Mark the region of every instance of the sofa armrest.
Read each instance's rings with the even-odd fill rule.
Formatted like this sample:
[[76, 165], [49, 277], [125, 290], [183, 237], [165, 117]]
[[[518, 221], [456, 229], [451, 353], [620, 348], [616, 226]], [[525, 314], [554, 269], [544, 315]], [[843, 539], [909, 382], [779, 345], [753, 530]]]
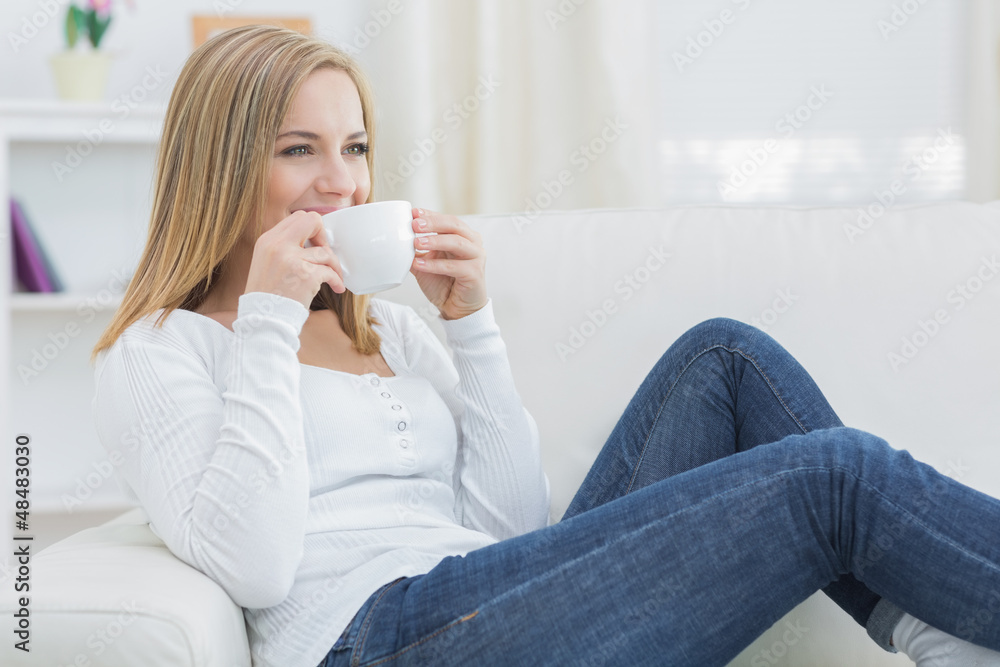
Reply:
[[[118, 667], [201, 666], [248, 667], [251, 663], [243, 612], [215, 582], [174, 556], [151, 530], [143, 510], [137, 508], [99, 526], [81, 531], [48, 547], [31, 558], [29, 603], [30, 623], [30, 653], [16, 649], [10, 636], [0, 651], [0, 665], [48, 666], [59, 665]], [[8, 619], [18, 605], [9, 592], [3, 596], [2, 613]]]

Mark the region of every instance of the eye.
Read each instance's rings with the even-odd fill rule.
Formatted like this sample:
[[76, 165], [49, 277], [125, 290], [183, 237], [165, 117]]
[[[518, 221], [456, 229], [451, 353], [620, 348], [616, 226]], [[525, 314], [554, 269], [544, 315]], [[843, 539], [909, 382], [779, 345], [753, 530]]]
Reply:
[[358, 143], [350, 146], [344, 151], [350, 155], [359, 156], [363, 156], [369, 152], [369, 145], [366, 143]]
[[309, 150], [308, 146], [302, 145], [298, 145], [290, 147], [282, 152], [282, 154], [294, 156], [303, 156], [307, 154]]

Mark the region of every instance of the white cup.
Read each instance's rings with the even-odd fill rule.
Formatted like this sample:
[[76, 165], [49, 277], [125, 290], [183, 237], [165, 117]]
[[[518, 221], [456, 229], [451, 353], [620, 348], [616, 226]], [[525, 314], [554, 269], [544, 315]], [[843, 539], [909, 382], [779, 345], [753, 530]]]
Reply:
[[390, 289], [401, 284], [409, 271], [415, 256], [412, 207], [408, 201], [383, 201], [359, 205], [338, 210], [322, 216], [329, 243], [340, 261], [344, 285], [354, 294], [362, 295]]

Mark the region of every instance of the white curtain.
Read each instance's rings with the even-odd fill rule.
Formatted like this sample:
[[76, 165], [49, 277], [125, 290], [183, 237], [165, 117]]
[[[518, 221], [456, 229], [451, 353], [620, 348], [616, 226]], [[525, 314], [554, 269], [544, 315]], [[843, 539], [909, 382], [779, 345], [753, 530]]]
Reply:
[[[969, 0], [969, 5], [921, 5], [920, 14], [899, 34], [885, 40], [874, 27], [894, 10], [891, 0], [805, 7], [798, 2], [748, 3], [735, 1], [659, 3], [654, 0], [361, 0], [364, 17], [335, 39], [354, 48], [375, 82], [380, 114], [379, 163], [375, 180], [380, 197], [407, 199], [417, 205], [458, 214], [523, 212], [527, 222], [539, 210], [735, 202], [863, 205], [898, 177], [906, 158], [927, 148], [943, 127], [953, 127], [959, 142], [908, 188], [900, 203], [960, 198], [984, 202], [1000, 198], [1000, 5], [997, 0]], [[721, 199], [717, 186], [774, 132], [774, 122], [825, 83], [837, 98], [791, 139], [782, 141], [780, 153], [735, 198]], [[671, 57], [724, 9], [737, 18], [722, 40], [681, 76]]]
[[349, 39], [374, 80], [380, 112], [376, 185], [380, 198], [408, 199], [415, 205], [456, 214], [523, 212], [529, 222], [537, 210], [656, 205], [657, 159], [656, 97], [660, 89], [654, 45], [653, 0], [407, 0], [396, 2], [371, 1], [366, 24]]
[[1000, 199], [1000, 68], [997, 63], [1000, 56], [1000, 8], [995, 0], [972, 0], [968, 58], [969, 65], [968, 124], [970, 141], [967, 159], [968, 177], [968, 198], [973, 201], [985, 202]]

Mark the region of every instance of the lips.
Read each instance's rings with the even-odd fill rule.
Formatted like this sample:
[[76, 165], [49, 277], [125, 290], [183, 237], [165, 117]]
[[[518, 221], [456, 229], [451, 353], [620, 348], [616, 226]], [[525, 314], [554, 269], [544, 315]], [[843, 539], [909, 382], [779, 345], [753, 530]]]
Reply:
[[325, 215], [334, 211], [339, 210], [347, 207], [324, 206], [326, 207], [320, 206], [322, 207], [310, 207], [298, 209], [307, 212], [316, 212], [321, 215]]

